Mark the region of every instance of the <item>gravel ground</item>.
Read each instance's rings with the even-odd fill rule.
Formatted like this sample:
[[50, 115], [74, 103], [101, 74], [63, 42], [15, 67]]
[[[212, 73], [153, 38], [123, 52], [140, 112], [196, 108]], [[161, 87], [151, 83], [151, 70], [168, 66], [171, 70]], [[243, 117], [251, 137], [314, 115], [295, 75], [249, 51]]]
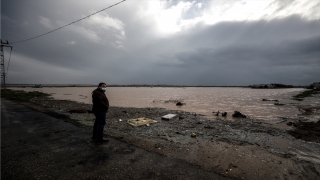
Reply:
[[[247, 119], [243, 118], [236, 120], [229, 120], [219, 116], [215, 120], [207, 119], [205, 116], [182, 111], [170, 110], [159, 108], [110, 107], [107, 117], [107, 124], [105, 128], [105, 134], [122, 141], [131, 143], [146, 150], [158, 153], [169, 157], [173, 157], [200, 166], [207, 171], [211, 171], [226, 175], [230, 177], [241, 179], [285, 179], [316, 179], [320, 178], [320, 146], [317, 135], [307, 141], [298, 139], [287, 133], [295, 130], [298, 128], [288, 126], [291, 131], [281, 128], [277, 128], [272, 124], [267, 123], [253, 119]], [[91, 105], [71, 101], [48, 99], [33, 99], [32, 102], [27, 104], [40, 111], [48, 112], [54, 115], [72, 122], [78, 125], [91, 129], [94, 121], [94, 115], [86, 110], [91, 110]], [[146, 117], [157, 121], [157, 123], [135, 127], [128, 124], [127, 120], [142, 117]], [[161, 116], [167, 114], [177, 114], [177, 118], [170, 120], [161, 120]], [[302, 118], [300, 119], [286, 119], [280, 122], [297, 122], [308, 121]], [[69, 110], [74, 110], [86, 113], [70, 113]], [[197, 137], [190, 137], [193, 132]]]
[[[213, 172], [230, 177], [240, 179], [320, 179], [320, 148], [318, 130], [316, 129], [311, 132], [312, 138], [304, 138], [303, 135], [297, 136], [296, 134], [303, 133], [298, 127], [303, 127], [298, 123], [307, 123], [308, 119], [301, 117], [298, 119], [279, 119], [279, 127], [277, 126], [253, 119], [244, 118], [240, 118], [236, 120], [229, 120], [220, 116], [214, 120], [208, 119], [203, 115], [180, 111], [156, 108], [110, 107], [107, 117], [107, 124], [105, 128], [105, 134], [118, 140], [129, 143], [148, 151], [157, 153], [166, 157], [171, 157], [199, 166], [206, 171]], [[50, 98], [35, 98], [28, 102], [22, 104], [32, 108], [63, 120], [91, 130], [94, 122], [94, 115], [87, 110], [91, 110], [91, 105], [71, 101], [61, 100], [57, 100]], [[128, 124], [127, 120], [142, 117], [146, 117], [157, 121], [157, 123], [135, 127]], [[167, 114], [177, 114], [177, 118], [170, 120], [161, 120], [161, 117]], [[313, 123], [310, 127], [318, 127], [319, 123]], [[84, 113], [70, 113], [71, 110]], [[305, 137], [311, 134], [304, 133]], [[195, 137], [190, 136], [194, 133]], [[286, 128], [278, 128], [282, 126]]]

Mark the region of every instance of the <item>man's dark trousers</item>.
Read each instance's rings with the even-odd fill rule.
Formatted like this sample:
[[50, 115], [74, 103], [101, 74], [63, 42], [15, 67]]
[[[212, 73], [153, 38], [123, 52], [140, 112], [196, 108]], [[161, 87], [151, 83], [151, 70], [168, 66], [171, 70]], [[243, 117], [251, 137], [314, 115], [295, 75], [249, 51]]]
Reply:
[[94, 114], [96, 118], [94, 123], [93, 134], [93, 135], [92, 139], [101, 140], [103, 139], [103, 133], [104, 127], [106, 123], [106, 112], [95, 112]]

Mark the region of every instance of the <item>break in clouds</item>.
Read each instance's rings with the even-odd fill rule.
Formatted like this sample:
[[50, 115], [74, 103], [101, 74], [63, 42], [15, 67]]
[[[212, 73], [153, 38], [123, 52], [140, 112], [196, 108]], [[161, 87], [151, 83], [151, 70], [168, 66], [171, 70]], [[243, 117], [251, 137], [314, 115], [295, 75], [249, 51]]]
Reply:
[[[10, 63], [7, 82], [12, 83], [96, 84], [102, 80], [110, 84], [159, 84], [186, 85], [249, 85], [259, 83], [280, 83], [298, 85], [305, 85], [318, 81], [320, 76], [320, 3], [316, 1], [216, 1], [165, 1], [161, 0], [145, 1], [138, 1], [129, 0], [93, 16], [57, 31], [29, 41], [13, 44], [13, 50]], [[116, 3], [118, 1], [95, 1], [91, 2], [83, 1], [25, 1], [3, 0], [1, 6], [1, 39], [13, 42], [36, 36], [64, 25]], [[10, 51], [5, 49], [5, 60], [7, 65]]]

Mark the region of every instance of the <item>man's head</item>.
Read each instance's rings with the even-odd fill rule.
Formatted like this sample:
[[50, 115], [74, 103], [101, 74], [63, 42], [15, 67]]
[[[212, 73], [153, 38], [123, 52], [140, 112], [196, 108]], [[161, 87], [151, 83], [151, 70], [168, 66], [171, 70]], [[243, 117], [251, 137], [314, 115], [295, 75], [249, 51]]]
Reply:
[[106, 90], [106, 83], [101, 82], [100, 84], [99, 82], [98, 88], [105, 92]]

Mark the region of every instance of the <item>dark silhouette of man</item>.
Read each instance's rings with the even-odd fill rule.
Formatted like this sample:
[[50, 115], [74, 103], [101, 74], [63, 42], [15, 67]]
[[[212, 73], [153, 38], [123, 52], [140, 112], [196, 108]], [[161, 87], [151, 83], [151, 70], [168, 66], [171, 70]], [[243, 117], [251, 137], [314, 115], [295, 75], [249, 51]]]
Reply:
[[106, 84], [102, 82], [103, 83], [99, 83], [98, 87], [92, 92], [92, 100], [93, 106], [92, 111], [94, 114], [96, 118], [94, 124], [93, 130], [93, 134], [92, 139], [98, 142], [106, 142], [110, 141], [108, 139], [103, 137], [103, 133], [104, 127], [106, 123], [106, 115], [108, 111], [109, 106], [109, 102], [105, 94], [106, 88]]

